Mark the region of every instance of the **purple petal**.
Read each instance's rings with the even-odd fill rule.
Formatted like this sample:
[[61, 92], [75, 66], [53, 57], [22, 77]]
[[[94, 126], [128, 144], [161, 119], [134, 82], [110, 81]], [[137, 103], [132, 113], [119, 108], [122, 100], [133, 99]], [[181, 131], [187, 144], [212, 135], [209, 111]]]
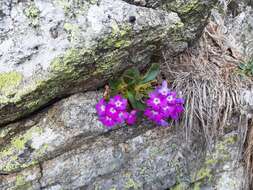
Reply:
[[137, 114], [136, 116], [137, 112], [136, 110], [132, 110], [128, 116], [127, 120], [126, 118], [126, 122], [128, 125], [132, 125], [135, 124], [135, 123], [137, 119]]
[[102, 116], [104, 117], [100, 117], [99, 121], [100, 120], [102, 123], [104, 125], [108, 128], [112, 128], [113, 127], [117, 124], [113, 119], [108, 116]]
[[159, 123], [160, 126], [164, 127], [168, 127], [169, 125], [167, 121], [163, 120], [162, 119]]
[[106, 103], [104, 99], [102, 98], [96, 105], [96, 110], [98, 115], [101, 116], [105, 115]]
[[114, 106], [117, 110], [122, 110], [120, 111], [126, 110], [127, 106], [127, 99], [122, 98], [122, 97], [121, 95], [117, 95], [115, 96], [109, 100], [109, 104]]
[[170, 91], [167, 86], [167, 82], [165, 79], [162, 83], [162, 86], [158, 88], [158, 93], [163, 96], [167, 96], [168, 95]]

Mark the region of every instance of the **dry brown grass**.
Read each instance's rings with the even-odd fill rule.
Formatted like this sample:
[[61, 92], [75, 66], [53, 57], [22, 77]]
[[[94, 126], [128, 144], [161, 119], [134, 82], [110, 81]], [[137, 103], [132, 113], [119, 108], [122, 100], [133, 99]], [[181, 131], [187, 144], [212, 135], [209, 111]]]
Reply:
[[[245, 103], [241, 97], [241, 93], [242, 89], [247, 89], [248, 85], [252, 85], [252, 81], [245, 77], [241, 78], [238, 72], [238, 66], [242, 59], [236, 49], [231, 46], [219, 26], [211, 22], [206, 29], [198, 44], [194, 47], [190, 48], [179, 56], [174, 57], [167, 57], [164, 51], [164, 58], [165, 62], [161, 70], [164, 77], [170, 80], [174, 89], [181, 92], [183, 97], [185, 97], [185, 113], [182, 122], [187, 140], [193, 137], [194, 134], [200, 133], [205, 136], [207, 147], [210, 148], [217, 138], [221, 135], [225, 134], [227, 127], [229, 131], [228, 123], [231, 118], [236, 116], [238, 119], [238, 124], [237, 131], [239, 139], [238, 148], [238, 156], [242, 155], [244, 145], [246, 141], [248, 126], [248, 119], [245, 114]], [[245, 160], [247, 164], [249, 180], [247, 185], [252, 182], [253, 162], [253, 129], [250, 129], [248, 135], [247, 148]]]

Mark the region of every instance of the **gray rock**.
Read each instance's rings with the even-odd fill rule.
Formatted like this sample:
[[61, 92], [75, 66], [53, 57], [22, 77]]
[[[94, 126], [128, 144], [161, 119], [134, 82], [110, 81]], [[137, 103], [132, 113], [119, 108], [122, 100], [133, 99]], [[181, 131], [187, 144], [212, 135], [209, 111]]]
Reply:
[[222, 14], [220, 11], [214, 10], [212, 16], [213, 14], [214, 21], [220, 26], [222, 26], [227, 38], [226, 43], [226, 45], [230, 48], [235, 49], [240, 51], [240, 52], [246, 60], [252, 59], [253, 57], [253, 6], [252, 1], [247, 0], [241, 1], [233, 0], [227, 6], [226, 12]]
[[226, 189], [237, 190], [244, 178], [242, 164], [235, 164], [238, 151], [237, 134], [232, 132], [221, 138], [209, 153], [205, 150], [203, 135], [197, 136], [189, 141], [185, 141], [183, 128], [172, 126], [168, 128], [154, 128], [149, 123], [143, 122], [139, 125], [130, 127], [122, 126], [109, 131], [100, 125], [97, 119], [94, 107], [97, 101], [102, 95], [98, 92], [90, 92], [82, 94], [77, 94], [57, 103], [46, 110], [26, 119], [9, 125], [0, 129], [0, 189], [4, 190], [11, 189], [30, 189], [34, 190], [41, 189], [51, 190], [66, 189], [99, 189], [103, 190], [116, 189], [156, 189], [198, 189], [219, 190]]
[[229, 33], [234, 37], [236, 41], [236, 45], [247, 58], [253, 58], [253, 14], [253, 10], [251, 7], [247, 7], [247, 9], [246, 10], [242, 12], [234, 18], [227, 22], [229, 23], [227, 23], [228, 33]]
[[171, 50], [171, 55], [183, 50], [198, 37], [206, 23], [211, 8], [217, 1], [194, 0], [186, 1], [159, 1], [158, 5], [153, 5], [154, 0], [139, 6], [134, 2], [118, 0], [83, 0], [79, 1], [53, 0], [20, 1], [6, 0], [1, 0], [0, 6], [0, 124], [7, 123], [30, 113], [36, 110], [57, 98], [85, 90], [95, 89], [105, 83], [109, 78], [118, 74], [126, 68], [132, 65], [142, 68], [149, 65], [154, 55], [158, 55], [160, 47], [167, 45]]

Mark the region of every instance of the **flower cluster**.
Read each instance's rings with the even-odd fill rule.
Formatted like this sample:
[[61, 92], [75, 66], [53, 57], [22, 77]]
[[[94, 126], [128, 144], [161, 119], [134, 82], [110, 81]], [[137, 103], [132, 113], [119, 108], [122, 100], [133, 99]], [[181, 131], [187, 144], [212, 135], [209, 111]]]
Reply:
[[[163, 81], [162, 85], [158, 87], [152, 92], [149, 94], [149, 98], [146, 101], [145, 109], [144, 114], [147, 118], [155, 123], [160, 126], [168, 126], [168, 119], [177, 120], [180, 116], [184, 109], [183, 105], [185, 101], [181, 98], [177, 98], [176, 92], [168, 89], [167, 82]], [[97, 103], [96, 108], [99, 118], [99, 119], [106, 127], [111, 128], [119, 124], [125, 123], [129, 125], [135, 124], [137, 117], [137, 111], [135, 110], [128, 112], [128, 101], [120, 95], [116, 95], [107, 102], [103, 98]]]
[[169, 90], [167, 86], [167, 82], [163, 80], [162, 86], [159, 87], [149, 94], [149, 99], [146, 101], [147, 107], [144, 113], [145, 116], [152, 121], [161, 126], [168, 126], [168, 124], [167, 120], [170, 118], [176, 120], [178, 119], [180, 115], [183, 111], [183, 106], [184, 100], [181, 98], [177, 98], [176, 96], [176, 92], [172, 91]]
[[109, 128], [111, 128], [118, 124], [121, 124], [125, 122], [129, 125], [133, 125], [136, 121], [136, 113], [138, 113], [134, 110], [133, 109], [130, 113], [128, 112], [127, 111], [127, 99], [122, 98], [122, 96], [118, 95], [116, 95], [107, 102], [106, 103], [105, 99], [102, 99], [97, 103], [96, 108], [99, 118], [99, 119], [102, 123], [104, 125]]

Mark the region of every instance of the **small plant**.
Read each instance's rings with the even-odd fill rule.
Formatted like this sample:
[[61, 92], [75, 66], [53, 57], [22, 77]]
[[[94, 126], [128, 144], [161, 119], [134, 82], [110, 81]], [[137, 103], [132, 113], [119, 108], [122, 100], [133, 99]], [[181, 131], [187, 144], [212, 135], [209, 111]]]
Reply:
[[245, 63], [240, 64], [239, 69], [240, 67], [241, 72], [249, 76], [253, 76], [253, 59]]
[[123, 74], [118, 80], [114, 80], [109, 82], [109, 90], [105, 93], [105, 97], [100, 100], [96, 106], [97, 114], [98, 112], [99, 119], [106, 127], [111, 128], [119, 124], [125, 123], [129, 125], [135, 124], [137, 117], [137, 113], [141, 114], [143, 113], [150, 120], [160, 126], [168, 126], [168, 119], [178, 119], [183, 111], [184, 110], [183, 106], [184, 100], [181, 98], [177, 98], [176, 92], [170, 90], [167, 86], [167, 81], [163, 81], [162, 85], [155, 88], [154, 85], [157, 83], [156, 78], [159, 72], [159, 67], [157, 64], [153, 64], [147, 72], [142, 76], [137, 68], [133, 68], [126, 70]]

